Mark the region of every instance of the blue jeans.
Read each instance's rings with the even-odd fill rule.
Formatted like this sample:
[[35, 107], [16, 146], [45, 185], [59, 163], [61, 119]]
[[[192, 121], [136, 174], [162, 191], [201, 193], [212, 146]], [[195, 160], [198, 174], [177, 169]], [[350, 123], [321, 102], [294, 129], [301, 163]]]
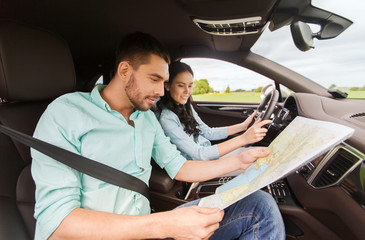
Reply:
[[[278, 240], [285, 239], [285, 230], [283, 220], [277, 205], [275, 201], [271, 195], [263, 191], [259, 190], [230, 206], [224, 210], [225, 214], [223, 219], [220, 223], [220, 227], [215, 232], [210, 239], [217, 240], [224, 240], [237, 239], [241, 240], [246, 239], [261, 239], [270, 240], [268, 239]], [[200, 200], [196, 200], [179, 206], [179, 208], [198, 204]]]

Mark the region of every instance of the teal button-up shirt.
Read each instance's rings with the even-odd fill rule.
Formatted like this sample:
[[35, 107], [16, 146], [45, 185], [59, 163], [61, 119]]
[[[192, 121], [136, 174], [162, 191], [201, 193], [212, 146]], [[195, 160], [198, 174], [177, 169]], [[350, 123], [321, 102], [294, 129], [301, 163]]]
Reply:
[[[100, 162], [139, 178], [148, 184], [151, 173], [151, 156], [156, 161], [158, 165], [166, 170], [170, 177], [174, 178], [186, 160], [165, 135], [153, 112], [149, 111], [136, 111], [129, 117], [134, 123], [134, 127], [130, 126], [121, 114], [111, 109], [109, 105], [101, 98], [100, 91], [105, 86], [98, 86], [90, 93], [72, 93], [61, 96], [50, 104], [38, 123], [34, 136], [45, 141], [86, 157]], [[149, 202], [145, 197], [135, 192], [118, 187], [88, 176], [64, 165], [32, 148], [32, 175], [36, 184], [36, 196], [35, 217], [37, 221], [35, 239], [45, 239], [49, 237], [67, 215], [75, 208], [82, 208], [114, 213], [134, 215], [150, 213]]]

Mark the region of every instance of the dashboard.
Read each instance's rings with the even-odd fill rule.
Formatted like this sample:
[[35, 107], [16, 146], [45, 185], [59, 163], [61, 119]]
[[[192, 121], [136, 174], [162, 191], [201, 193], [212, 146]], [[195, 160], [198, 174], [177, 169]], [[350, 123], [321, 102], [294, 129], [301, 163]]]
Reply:
[[365, 144], [363, 140], [359, 140], [360, 135], [365, 136], [365, 123], [363, 127], [362, 119], [356, 119], [364, 112], [363, 102], [350, 100], [342, 100], [330, 99], [311, 94], [294, 93], [287, 98], [281, 107], [280, 105], [275, 112], [272, 126], [270, 126], [271, 134], [271, 138], [275, 138], [296, 116], [306, 117], [319, 120], [330, 121], [346, 125], [355, 129], [354, 135], [345, 142], [340, 144], [321, 156], [310, 162], [297, 171], [297, 175], [304, 179], [307, 185], [314, 190], [319, 190], [334, 187], [338, 187], [349, 196], [365, 211], [365, 156], [364, 152]]
[[[268, 130], [266, 144], [270, 143], [295, 117], [300, 116], [313, 119], [333, 122], [353, 128], [355, 132], [350, 138], [308, 163], [300, 169], [280, 181], [269, 186], [270, 190], [277, 201], [281, 210], [282, 214], [302, 228], [306, 228], [309, 222], [314, 223], [310, 227], [313, 231], [326, 232], [327, 227], [337, 234], [330, 239], [337, 239], [338, 235], [342, 239], [361, 239], [364, 235], [363, 224], [365, 220], [365, 137], [365, 109], [363, 100], [341, 99], [333, 99], [305, 93], [292, 93], [283, 103], [278, 105], [273, 114], [273, 121]], [[302, 235], [293, 229], [287, 229], [292, 232], [293, 237]], [[300, 220], [309, 216], [310, 221]]]

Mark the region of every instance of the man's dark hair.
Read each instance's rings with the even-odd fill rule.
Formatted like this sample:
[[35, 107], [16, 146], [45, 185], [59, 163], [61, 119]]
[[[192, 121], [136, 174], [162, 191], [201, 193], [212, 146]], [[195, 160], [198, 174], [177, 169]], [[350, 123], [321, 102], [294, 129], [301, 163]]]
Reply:
[[120, 43], [117, 49], [116, 56], [116, 69], [121, 61], [127, 61], [131, 64], [134, 69], [138, 69], [141, 64], [145, 64], [149, 63], [151, 54], [155, 54], [163, 59], [169, 64], [170, 62], [170, 57], [168, 52], [166, 48], [156, 39], [152, 36], [148, 34], [140, 32], [135, 32], [124, 37]]
[[[189, 135], [193, 135], [195, 137], [199, 136], [200, 131], [198, 128], [198, 124], [191, 110], [192, 106], [191, 107], [192, 100], [191, 95], [188, 99], [186, 104], [182, 105], [177, 105], [171, 96], [169, 91], [165, 91], [165, 94], [160, 99], [157, 103], [158, 110], [160, 111], [164, 108], [168, 109], [175, 113], [184, 127], [184, 131]], [[169, 80], [168, 84], [172, 84], [172, 83], [177, 75], [184, 72], [189, 72], [194, 76], [192, 69], [189, 65], [179, 61], [169, 64]]]

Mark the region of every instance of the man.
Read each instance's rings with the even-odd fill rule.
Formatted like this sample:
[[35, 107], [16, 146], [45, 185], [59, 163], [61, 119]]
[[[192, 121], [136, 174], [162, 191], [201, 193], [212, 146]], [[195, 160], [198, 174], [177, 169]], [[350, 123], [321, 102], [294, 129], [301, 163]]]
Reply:
[[[148, 183], [151, 172], [150, 160], [152, 156], [159, 165], [166, 170], [170, 177], [178, 180], [193, 182], [204, 181], [240, 169], [247, 169], [256, 158], [270, 154], [264, 149], [249, 150], [239, 155], [213, 161], [188, 161], [182, 157], [163, 132], [154, 114], [149, 109], [156, 100], [164, 94], [164, 83], [168, 78], [169, 55], [159, 42], [149, 35], [141, 33], [128, 35], [122, 42], [117, 52], [117, 66], [115, 75], [108, 85], [96, 87], [91, 93], [73, 93], [62, 96], [51, 103], [39, 121], [34, 136], [53, 144], [116, 168], [137, 177]], [[32, 174], [36, 184], [36, 199], [35, 216], [37, 220], [35, 239], [71, 239], [75, 238], [94, 239], [144, 239], [149, 238], [200, 239], [232, 239], [242, 237], [252, 238], [277, 239], [284, 238], [284, 229], [282, 219], [275, 202], [270, 195], [259, 191], [247, 197], [223, 211], [215, 209], [192, 206], [176, 209], [172, 211], [150, 214], [149, 201], [141, 194], [109, 184], [83, 174], [60, 163], [32, 149]]]

